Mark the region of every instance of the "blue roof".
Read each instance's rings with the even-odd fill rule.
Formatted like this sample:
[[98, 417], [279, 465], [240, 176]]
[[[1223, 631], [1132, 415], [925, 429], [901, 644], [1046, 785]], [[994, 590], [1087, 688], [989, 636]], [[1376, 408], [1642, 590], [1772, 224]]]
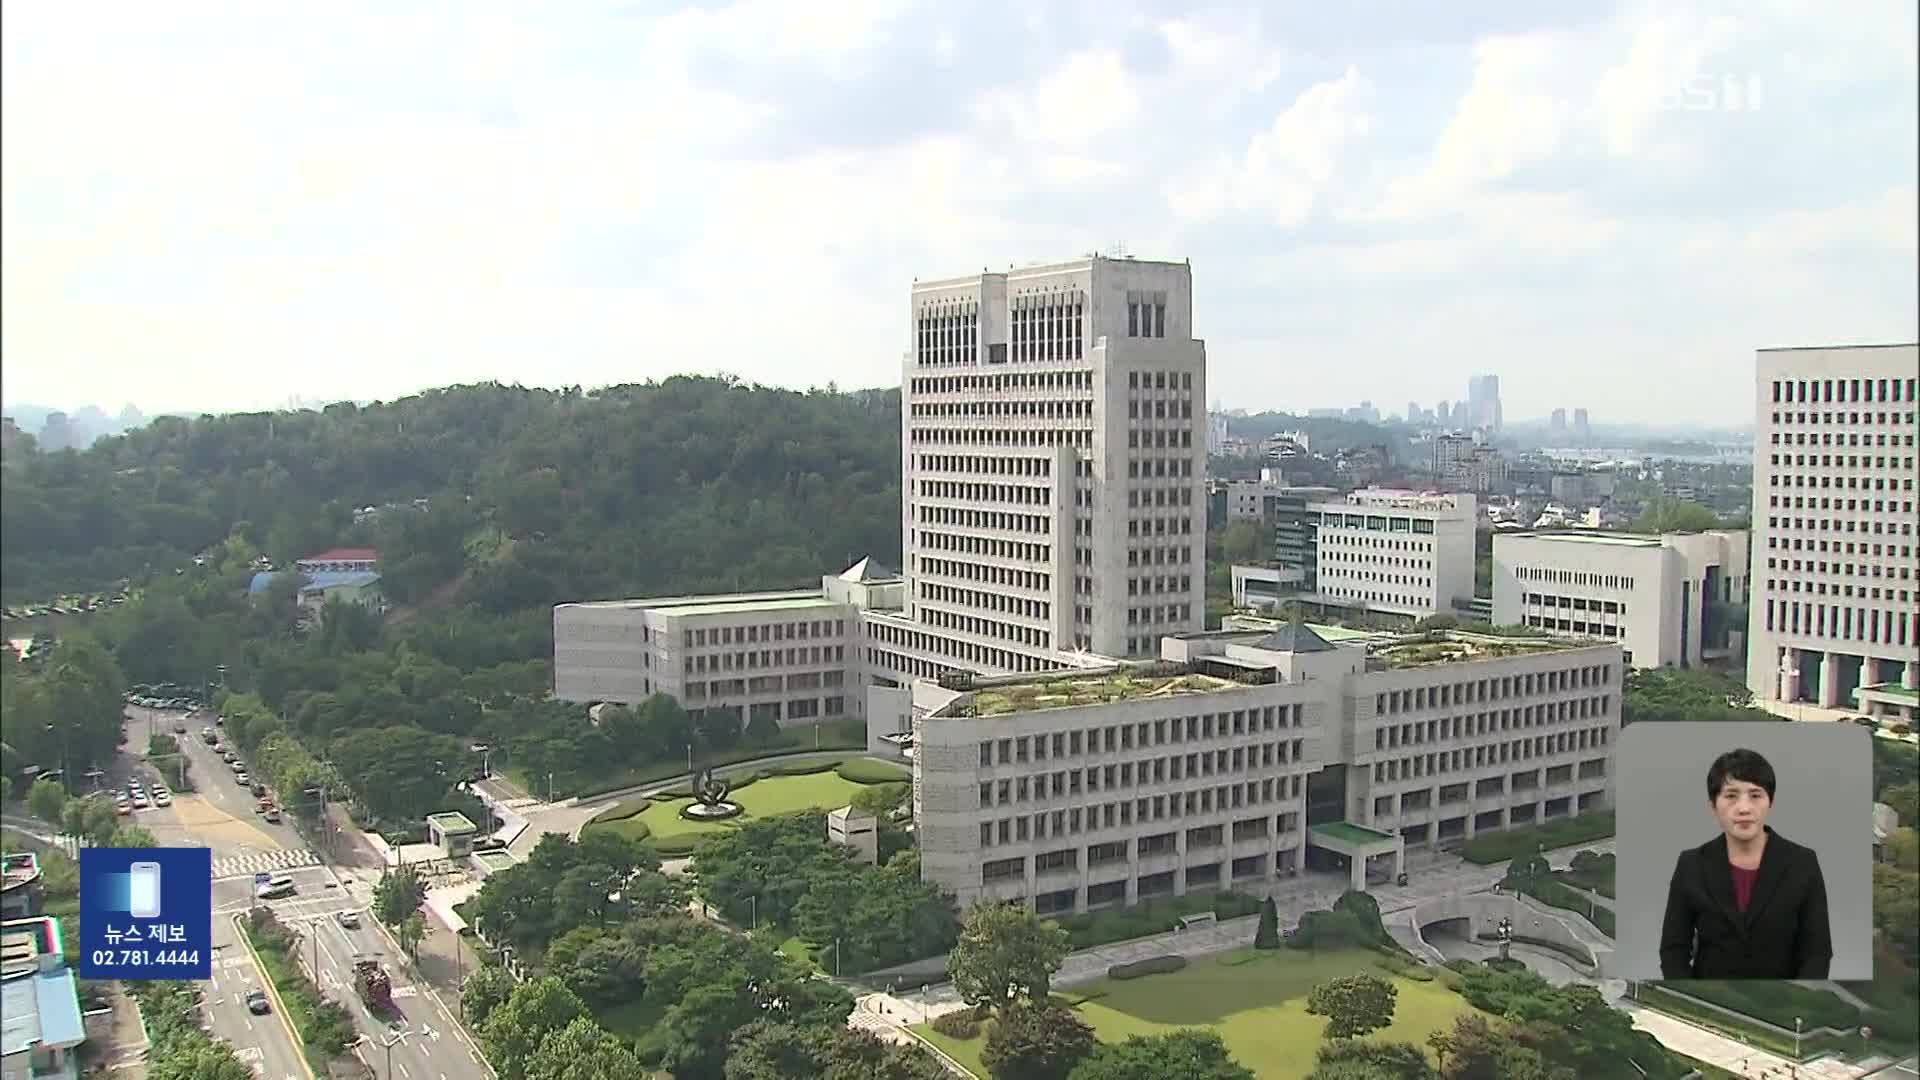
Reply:
[[249, 595], [258, 595], [266, 593], [270, 589], [273, 579], [277, 576], [275, 571], [263, 571], [255, 573], [250, 581], [248, 589]]
[[85, 1033], [73, 971], [61, 968], [8, 979], [0, 985], [0, 1014], [4, 1014], [4, 1023], [0, 1025], [0, 1053], [9, 1056], [27, 1051], [36, 1046], [70, 1048], [85, 1041]]
[[308, 583], [303, 587], [302, 591], [352, 587], [364, 587], [380, 580], [380, 574], [373, 571], [323, 571], [307, 575]]

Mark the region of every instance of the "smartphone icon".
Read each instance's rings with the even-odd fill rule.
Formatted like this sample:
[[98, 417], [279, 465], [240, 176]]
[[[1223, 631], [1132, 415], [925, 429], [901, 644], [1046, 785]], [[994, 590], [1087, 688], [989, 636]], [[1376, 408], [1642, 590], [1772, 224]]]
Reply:
[[134, 918], [157, 918], [161, 913], [161, 867], [158, 862], [133, 862], [130, 867], [129, 910]]

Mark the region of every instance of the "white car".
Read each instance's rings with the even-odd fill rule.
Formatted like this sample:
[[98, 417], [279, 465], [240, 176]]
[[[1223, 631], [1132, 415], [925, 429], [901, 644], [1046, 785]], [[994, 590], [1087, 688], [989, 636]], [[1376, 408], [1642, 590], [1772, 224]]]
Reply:
[[152, 796], [152, 801], [155, 806], [164, 807], [170, 805], [172, 800], [170, 794], [164, 790], [156, 790]]

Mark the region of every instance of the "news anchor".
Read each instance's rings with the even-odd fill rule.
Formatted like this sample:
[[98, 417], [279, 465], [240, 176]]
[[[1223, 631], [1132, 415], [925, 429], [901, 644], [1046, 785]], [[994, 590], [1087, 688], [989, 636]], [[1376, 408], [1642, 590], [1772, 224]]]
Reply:
[[1826, 891], [1816, 852], [1776, 833], [1765, 824], [1776, 795], [1776, 773], [1764, 757], [1752, 750], [1736, 749], [1720, 755], [1709, 768], [1706, 783], [1710, 806], [1722, 833], [1708, 843], [1680, 852], [1670, 883], [1660, 944], [1661, 971], [1665, 979], [1827, 979], [1833, 952]]

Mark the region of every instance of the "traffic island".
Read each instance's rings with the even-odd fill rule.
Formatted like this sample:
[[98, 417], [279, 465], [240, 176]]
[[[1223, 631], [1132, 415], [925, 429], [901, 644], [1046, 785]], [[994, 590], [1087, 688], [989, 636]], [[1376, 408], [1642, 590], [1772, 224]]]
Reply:
[[344, 1052], [357, 1038], [350, 1013], [337, 1003], [325, 997], [294, 956], [295, 936], [266, 908], [255, 908], [250, 916], [233, 917], [251, 956], [266, 976], [267, 991], [275, 1010], [303, 1048], [310, 1077], [315, 1069], [325, 1073], [328, 1061]]

